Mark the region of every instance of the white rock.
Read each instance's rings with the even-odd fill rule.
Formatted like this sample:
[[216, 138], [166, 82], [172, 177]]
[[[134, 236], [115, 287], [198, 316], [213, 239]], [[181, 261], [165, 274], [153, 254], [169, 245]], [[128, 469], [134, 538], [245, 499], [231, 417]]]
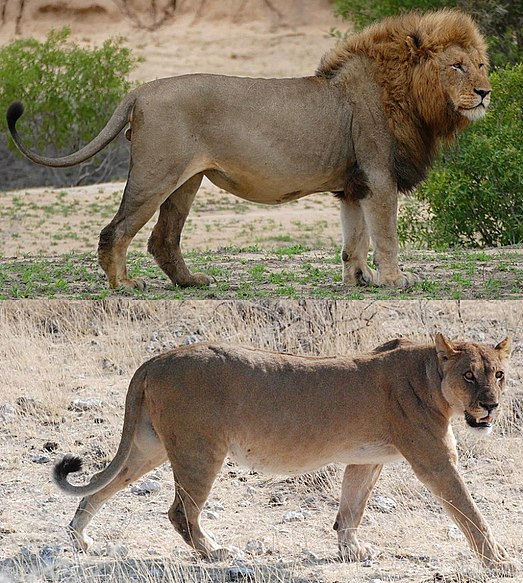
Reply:
[[158, 481], [147, 479], [139, 483], [132, 486], [130, 491], [134, 494], [139, 495], [145, 495], [153, 493], [159, 492], [161, 488], [161, 484]]
[[217, 520], [219, 517], [218, 513], [215, 512], [210, 510], [204, 510], [203, 515], [204, 518], [212, 520]]
[[76, 399], [72, 401], [68, 408], [70, 410], [79, 412], [92, 410], [93, 409], [102, 409], [103, 403], [101, 400], [93, 398], [87, 398], [85, 399]]
[[5, 404], [0, 404], [0, 422], [5, 423], [15, 418], [16, 418], [17, 412], [16, 408], [8, 403], [3, 403]]
[[283, 522], [294, 522], [303, 521], [305, 518], [304, 513], [300, 512], [289, 511], [283, 515]]
[[252, 555], [262, 555], [266, 553], [266, 548], [262, 540], [256, 539], [251, 539], [246, 543], [245, 550], [248, 553]]
[[397, 506], [396, 501], [393, 499], [388, 497], [377, 495], [372, 499], [371, 506], [376, 508], [383, 512], [392, 512]]

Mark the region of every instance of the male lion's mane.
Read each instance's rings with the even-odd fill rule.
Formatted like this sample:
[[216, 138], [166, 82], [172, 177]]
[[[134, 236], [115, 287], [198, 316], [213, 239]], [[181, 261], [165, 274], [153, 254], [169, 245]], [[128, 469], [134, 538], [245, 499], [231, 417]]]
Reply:
[[[380, 90], [382, 103], [394, 141], [393, 163], [398, 189], [403, 192], [409, 192], [426, 177], [427, 172], [437, 153], [441, 142], [448, 142], [470, 122], [457, 112], [448, 101], [440, 85], [438, 66], [435, 57], [451, 46], [458, 46], [467, 51], [474, 50], [479, 52], [484, 63], [488, 64], [485, 42], [472, 18], [459, 10], [446, 9], [424, 14], [416, 12], [385, 19], [342, 41], [322, 58], [316, 76], [343, 81], [345, 68], [354, 57], [366, 57], [373, 61]], [[361, 182], [357, 169], [353, 169], [352, 173], [359, 187]], [[356, 194], [355, 189], [348, 185], [349, 192]]]

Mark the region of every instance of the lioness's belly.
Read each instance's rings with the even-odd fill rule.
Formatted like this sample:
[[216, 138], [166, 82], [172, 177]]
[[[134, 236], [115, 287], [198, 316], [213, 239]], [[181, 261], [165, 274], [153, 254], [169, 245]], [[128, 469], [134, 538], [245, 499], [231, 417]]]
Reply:
[[338, 448], [333, 444], [320, 444], [316, 447], [301, 447], [282, 444], [278, 451], [272, 451], [252, 445], [235, 443], [229, 447], [229, 456], [240, 465], [255, 471], [278, 475], [294, 475], [313, 471], [331, 463], [354, 464], [383, 464], [404, 459], [394, 446], [383, 443], [360, 444], [349, 448]]

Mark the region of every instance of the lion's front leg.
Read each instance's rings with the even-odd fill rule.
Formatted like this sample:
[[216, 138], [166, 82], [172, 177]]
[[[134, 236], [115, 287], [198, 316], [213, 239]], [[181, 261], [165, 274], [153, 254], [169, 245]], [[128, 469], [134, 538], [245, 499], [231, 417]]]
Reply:
[[401, 288], [407, 288], [419, 279], [415, 274], [401, 271], [398, 262], [397, 209], [397, 190], [387, 180], [382, 183], [378, 182], [371, 188], [372, 192], [360, 202], [369, 234], [373, 244], [374, 252], [374, 262], [377, 268], [373, 282], [374, 285]]
[[349, 285], [371, 285], [376, 282], [377, 274], [367, 266], [367, 257], [369, 249], [370, 240], [362, 209], [359, 200], [350, 200], [345, 198], [341, 200], [340, 213], [343, 238], [342, 251], [343, 283]]
[[466, 537], [471, 547], [477, 554], [484, 566], [502, 576], [513, 576], [518, 569], [517, 564], [509, 558], [507, 553], [495, 540], [487, 524], [473, 500], [458, 472], [456, 467], [451, 460], [431, 460], [426, 459], [419, 463], [410, 464], [419, 478], [441, 502], [445, 509], [452, 517]]
[[342, 486], [339, 509], [334, 527], [338, 534], [338, 541], [340, 553], [343, 560], [352, 561], [360, 561], [377, 556], [378, 551], [370, 545], [360, 543], [356, 537], [356, 533], [360, 523], [369, 497], [382, 469], [382, 465], [348, 465], [345, 470]]

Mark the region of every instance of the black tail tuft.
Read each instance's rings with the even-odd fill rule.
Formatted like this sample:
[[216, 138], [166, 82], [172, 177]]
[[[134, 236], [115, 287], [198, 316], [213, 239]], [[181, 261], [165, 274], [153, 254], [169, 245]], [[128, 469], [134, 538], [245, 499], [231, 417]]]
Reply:
[[68, 454], [63, 457], [63, 459], [54, 466], [53, 473], [53, 477], [56, 483], [60, 483], [64, 481], [67, 477], [69, 473], [77, 472], [82, 469], [82, 461], [79, 457], [69, 454]]
[[6, 115], [6, 117], [9, 129], [12, 133], [14, 131], [17, 120], [23, 115], [24, 111], [24, 105], [20, 102], [13, 102], [8, 108]]

